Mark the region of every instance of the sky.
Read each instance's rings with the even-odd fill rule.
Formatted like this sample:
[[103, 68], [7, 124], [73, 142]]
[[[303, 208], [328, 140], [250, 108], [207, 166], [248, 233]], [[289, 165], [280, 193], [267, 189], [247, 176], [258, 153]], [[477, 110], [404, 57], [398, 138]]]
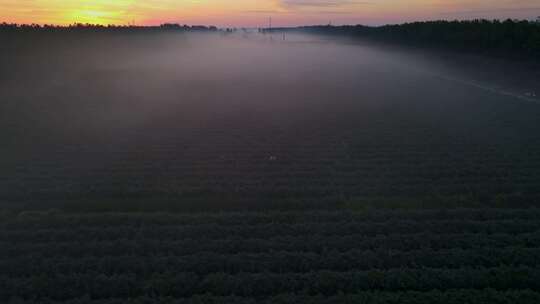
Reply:
[[168, 22], [181, 24], [214, 25], [221, 27], [262, 27], [267, 25], [271, 15], [274, 26], [290, 26], [320, 24], [359, 24], [376, 25], [426, 20], [455, 19], [472, 19], [476, 18], [499, 19], [513, 18], [522, 19], [534, 19], [540, 15], [540, 0], [92, 0], [0, 0], [0, 22], [20, 23], [55, 24], [65, 25], [74, 23], [115, 24], [123, 25], [133, 23], [140, 25], [154, 25]]

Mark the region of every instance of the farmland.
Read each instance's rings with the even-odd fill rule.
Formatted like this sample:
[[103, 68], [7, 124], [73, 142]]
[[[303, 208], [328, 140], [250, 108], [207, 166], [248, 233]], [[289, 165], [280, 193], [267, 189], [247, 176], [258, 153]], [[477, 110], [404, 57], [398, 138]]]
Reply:
[[115, 32], [60, 32], [1, 34], [8, 43], [0, 45], [0, 109], [0, 303], [96, 303], [499, 303], [540, 303], [540, 110], [538, 70], [518, 64], [510, 70], [508, 62], [473, 60], [465, 68], [431, 53], [295, 33], [280, 38], [258, 33]]
[[452, 210], [387, 210], [355, 212], [331, 211], [293, 212], [177, 214], [163, 213], [147, 214], [102, 214], [28, 213], [3, 217], [0, 233], [0, 301], [12, 300], [16, 303], [32, 303], [39, 300], [45, 303], [118, 303], [123, 299], [131, 299], [129, 303], [250, 303], [258, 301], [323, 303], [348, 301], [366, 303], [476, 303], [480, 301], [502, 303], [534, 303], [540, 299], [539, 271], [540, 261], [540, 211], [536, 209], [456, 209]]
[[534, 98], [522, 94], [537, 91], [538, 74], [491, 68], [493, 74], [522, 80], [528, 88], [497, 85], [497, 89], [487, 89], [482, 82], [423, 57], [360, 44], [330, 43], [300, 36], [291, 41], [269, 43], [258, 38], [248, 39], [207, 36], [116, 36], [109, 34], [62, 40], [50, 33], [50, 49], [38, 41], [34, 49], [21, 43], [15, 54], [8, 47], [4, 62], [10, 69], [3, 71], [0, 131], [4, 145], [0, 196], [7, 205], [20, 209], [50, 208], [104, 211], [191, 211], [298, 208], [334, 208], [339, 205], [358, 207], [474, 207], [524, 207], [537, 205], [540, 193], [540, 108]]

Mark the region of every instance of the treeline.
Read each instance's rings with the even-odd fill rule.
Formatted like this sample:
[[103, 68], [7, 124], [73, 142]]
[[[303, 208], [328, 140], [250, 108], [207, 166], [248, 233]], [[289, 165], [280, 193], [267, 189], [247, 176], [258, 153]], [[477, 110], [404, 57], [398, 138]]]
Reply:
[[274, 29], [275, 31], [286, 30], [298, 30], [312, 33], [338, 35], [355, 36], [387, 42], [397, 42], [401, 44], [440, 47], [462, 50], [469, 50], [511, 56], [517, 56], [524, 55], [540, 59], [540, 22], [529, 21], [525, 20], [521, 21], [508, 19], [503, 21], [497, 20], [445, 21], [414, 22], [397, 25], [389, 25], [374, 27], [360, 25], [352, 26], [311, 26], [294, 29]]
[[214, 26], [192, 25], [182, 25], [174, 23], [165, 23], [158, 26], [117, 25], [102, 25], [77, 23], [66, 26], [52, 25], [26, 24], [0, 23], [0, 33], [5, 32], [74, 32], [148, 32], [171, 31], [200, 32], [205, 32], [218, 31], [218, 28]]

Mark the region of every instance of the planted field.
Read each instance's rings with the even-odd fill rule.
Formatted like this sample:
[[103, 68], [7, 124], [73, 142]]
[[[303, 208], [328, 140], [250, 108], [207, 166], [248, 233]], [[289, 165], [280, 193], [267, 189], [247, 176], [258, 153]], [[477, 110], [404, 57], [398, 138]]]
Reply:
[[177, 214], [100, 214], [32, 213], [4, 214], [0, 226], [0, 301], [18, 303], [282, 303], [427, 303], [537, 303], [540, 299], [540, 211], [536, 209], [454, 209], [456, 210], [376, 211], [350, 212], [345, 211], [212, 213], [187, 215]]
[[[355, 42], [292, 35], [279, 42], [259, 33], [230, 34], [117, 32], [104, 29], [97, 32], [49, 32], [6, 36], [0, 52], [0, 86], [0, 303], [106, 304], [203, 303], [499, 303], [540, 303], [540, 105], [533, 92], [540, 83], [535, 73], [481, 70], [503, 86], [475, 81], [471, 75], [426, 56]], [[526, 80], [514, 87], [505, 77]]]
[[[89, 34], [71, 45], [72, 36], [51, 35], [46, 45], [40, 39], [33, 48], [21, 46], [17, 53], [7, 48], [3, 62], [12, 72], [0, 84], [0, 136], [3, 142], [0, 183], [0, 199], [4, 205], [22, 210], [58, 208], [73, 211], [187, 211], [279, 209], [302, 209], [348, 207], [520, 207], [537, 206], [540, 201], [540, 105], [530, 100], [504, 94], [487, 84], [475, 85], [468, 76], [416, 55], [366, 45], [323, 41], [313, 37], [289, 37], [286, 42], [267, 43], [257, 38], [175, 35], [127, 35]], [[538, 75], [524, 72], [520, 77], [533, 83]], [[507, 72], [493, 69], [503, 79]]]

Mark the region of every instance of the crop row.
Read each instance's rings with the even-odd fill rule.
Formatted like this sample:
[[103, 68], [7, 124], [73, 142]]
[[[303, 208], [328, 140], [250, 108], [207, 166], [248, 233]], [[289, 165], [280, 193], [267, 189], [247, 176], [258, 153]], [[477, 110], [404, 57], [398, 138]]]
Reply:
[[5, 301], [14, 297], [27, 298], [48, 298], [58, 300], [65, 300], [87, 296], [93, 299], [120, 298], [130, 298], [142, 296], [170, 297], [189, 297], [199, 294], [209, 294], [220, 296], [262, 297], [285, 293], [299, 293], [313, 295], [322, 294], [329, 296], [344, 293], [352, 293], [369, 290], [402, 291], [419, 291], [465, 289], [481, 289], [492, 288], [498, 290], [528, 289], [540, 292], [540, 269], [528, 267], [498, 267], [496, 268], [422, 269], [400, 269], [340, 272], [322, 271], [299, 274], [258, 273], [254, 274], [243, 273], [234, 275], [219, 273], [202, 276], [192, 273], [169, 272], [153, 274], [150, 278], [142, 279], [133, 274], [125, 274], [108, 276], [104, 274], [40, 274], [16, 278], [0, 275], [0, 300]]
[[358, 222], [385, 222], [391, 220], [407, 220], [423, 222], [437, 220], [469, 220], [478, 221], [501, 220], [534, 220], [540, 218], [540, 209], [536, 208], [528, 209], [466, 209], [444, 210], [373, 210], [357, 212], [337, 211], [276, 212], [243, 212], [188, 214], [154, 213], [147, 214], [143, 213], [134, 214], [126, 213], [90, 214], [73, 214], [38, 212], [23, 212], [16, 214], [4, 214], [0, 227], [6, 229], [15, 229], [60, 228], [91, 225], [112, 226], [120, 226], [133, 224], [142, 225], [185, 225], [208, 224], [235, 225], [249, 225], [275, 223], [290, 224], [296, 223], [357, 221]]
[[[396, 177], [390, 176], [374, 176], [369, 173], [348, 178], [304, 178], [300, 180], [294, 177], [279, 179], [268, 177], [257, 182], [245, 177], [233, 179], [220, 172], [216, 172], [212, 175], [223, 175], [220, 179], [212, 178], [194, 178], [187, 180], [171, 177], [166, 184], [152, 183], [141, 177], [126, 176], [108, 180], [102, 184], [94, 184], [94, 180], [110, 178], [110, 174], [97, 177], [89, 184], [83, 181], [74, 182], [74, 177], [59, 178], [55, 176], [43, 177], [43, 182], [22, 179], [17, 182], [13, 181], [0, 183], [1, 187], [10, 191], [2, 191], [0, 199], [26, 202], [30, 198], [51, 200], [62, 199], [67, 195], [71, 196], [105, 198], [126, 197], [130, 198], [143, 197], [161, 198], [174, 196], [184, 199], [195, 197], [204, 197], [214, 194], [226, 195], [237, 194], [259, 198], [271, 196], [279, 198], [310, 198], [318, 196], [328, 197], [343, 194], [348, 197], [365, 196], [400, 196], [411, 197], [423, 195], [458, 195], [466, 193], [497, 195], [498, 194], [525, 193], [538, 195], [537, 185], [540, 180], [538, 177], [523, 178], [510, 176], [506, 177], [492, 177], [492, 172], [474, 179], [466, 176], [449, 178], [441, 178], [436, 174], [426, 175], [425, 180], [431, 180], [431, 184], [424, 181], [411, 182], [409, 176]], [[518, 207], [529, 207], [537, 205], [530, 203]], [[318, 175], [330, 175], [326, 171]], [[49, 184], [51, 179], [56, 182]], [[151, 176], [147, 172], [144, 176]]]
[[202, 253], [186, 256], [172, 256], [168, 255], [147, 257], [135, 256], [112, 256], [65, 258], [14, 257], [9, 259], [0, 259], [0, 273], [6, 276], [15, 277], [54, 273], [63, 275], [88, 273], [112, 275], [121, 274], [135, 274], [139, 278], [169, 271], [190, 272], [202, 275], [217, 273], [237, 274], [242, 273], [304, 273], [323, 270], [340, 271], [403, 268], [415, 269], [430, 268], [455, 269], [465, 267], [482, 267], [486, 268], [504, 266], [540, 266], [540, 248], [505, 248], [501, 249], [483, 248], [472, 250], [453, 249], [436, 251], [432, 250], [403, 251], [370, 251], [354, 250], [343, 252], [328, 251], [322, 254], [297, 252], [276, 252], [256, 254], [228, 254]]
[[[492, 289], [477, 290], [471, 289], [460, 289], [448, 291], [440, 291], [436, 290], [423, 292], [413, 291], [396, 292], [376, 291], [369, 291], [331, 296], [313, 295], [283, 294], [265, 298], [254, 298], [234, 296], [224, 296], [200, 295], [189, 298], [157, 297], [146, 296], [127, 299], [107, 299], [95, 300], [85, 297], [64, 301], [40, 300], [40, 304], [168, 304], [295, 304], [299, 303], [312, 304], [395, 304], [423, 304], [427, 303], [434, 304], [516, 304], [536, 304], [540, 302], [540, 293], [529, 290], [514, 290], [500, 291]], [[20, 298], [15, 298], [7, 304], [34, 304], [33, 300], [26, 301]]]
[[60, 242], [34, 242], [16, 243], [4, 241], [0, 243], [0, 258], [19, 257], [42, 257], [121, 256], [127, 255], [146, 256], [174, 255], [178, 256], [195, 254], [203, 252], [210, 252], [218, 254], [257, 253], [280, 251], [322, 253], [329, 251], [336, 252], [344, 252], [352, 250], [362, 250], [383, 251], [396, 250], [400, 251], [429, 250], [503, 248], [507, 247], [526, 248], [540, 248], [540, 232], [520, 234], [435, 234], [431, 233], [411, 234], [383, 235], [368, 237], [361, 235], [335, 236], [325, 237], [314, 235], [308, 235], [300, 237], [275, 236], [267, 239], [251, 238], [227, 238], [214, 240], [191, 238], [183, 240], [162, 241], [151, 238], [121, 239], [100, 241], [92, 239], [81, 240], [74, 237], [70, 241]]
[[178, 240], [196, 237], [202, 239], [245, 238], [249, 237], [268, 238], [275, 236], [301, 236], [306, 235], [337, 236], [357, 234], [368, 236], [399, 234], [412, 234], [426, 232], [442, 234], [465, 233], [504, 233], [515, 234], [536, 232], [540, 230], [540, 220], [502, 220], [486, 221], [448, 220], [420, 222], [403, 220], [394, 220], [385, 222], [350, 222], [285, 224], [275, 223], [252, 225], [221, 225], [217, 224], [154, 226], [134, 225], [110, 227], [98, 227], [92, 226], [57, 229], [13, 230], [0, 230], [0, 241], [16, 243], [21, 242], [59, 242], [75, 240], [107, 240], [152, 238], [162, 240]]

